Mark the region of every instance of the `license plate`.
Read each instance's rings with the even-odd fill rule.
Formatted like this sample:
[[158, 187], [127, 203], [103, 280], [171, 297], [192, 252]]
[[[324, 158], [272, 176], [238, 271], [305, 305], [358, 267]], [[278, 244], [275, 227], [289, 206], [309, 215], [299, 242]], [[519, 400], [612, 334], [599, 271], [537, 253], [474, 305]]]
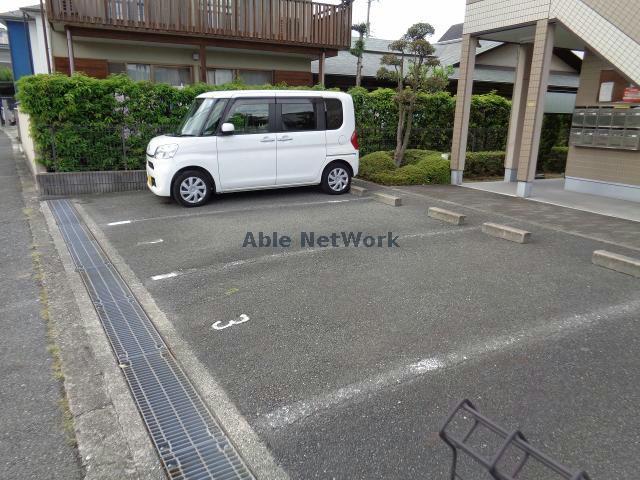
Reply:
[[147, 182], [149, 187], [153, 186], [152, 185], [152, 177], [149, 175], [147, 175]]

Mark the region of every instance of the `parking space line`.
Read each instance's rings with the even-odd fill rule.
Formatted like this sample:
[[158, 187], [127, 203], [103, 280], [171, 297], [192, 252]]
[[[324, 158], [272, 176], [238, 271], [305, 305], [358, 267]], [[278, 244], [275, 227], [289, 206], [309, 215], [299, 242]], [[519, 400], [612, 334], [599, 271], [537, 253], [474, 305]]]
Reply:
[[355, 197], [353, 198], [334, 200], [329, 200], [314, 202], [304, 202], [296, 203], [276, 204], [222, 210], [205, 211], [201, 212], [159, 216], [155, 217], [145, 217], [137, 219], [108, 223], [105, 225], [110, 226], [159, 220], [176, 219], [198, 217], [229, 213], [235, 213], [250, 212], [264, 210], [298, 207], [315, 206], [360, 202], [372, 202], [372, 199], [367, 197], [361, 198]]
[[250, 264], [258, 264], [276, 260], [318, 253], [324, 251], [337, 250], [325, 248], [321, 249], [308, 248], [289, 252], [288, 251], [229, 262], [222, 264], [214, 264], [196, 268], [192, 268], [170, 272], [170, 273], [157, 275], [150, 277], [153, 281], [168, 279], [209, 270], [215, 272], [228, 270]]
[[138, 246], [151, 245], [163, 243], [165, 241], [162, 239], [156, 239], [158, 240], [145, 241], [139, 242], [135, 245]]
[[182, 274], [181, 272], [169, 272], [171, 273], [156, 275], [151, 277], [152, 280], [156, 281], [171, 278], [176, 277]]
[[576, 330], [598, 324], [605, 321], [610, 322], [640, 312], [640, 300], [633, 300], [628, 302], [611, 306], [586, 313], [573, 315], [544, 323], [539, 326], [511, 334], [490, 338], [484, 341], [471, 344], [455, 352], [439, 354], [404, 365], [356, 383], [335, 390], [328, 393], [303, 400], [279, 408], [257, 419], [258, 428], [262, 430], [271, 429], [281, 429], [310, 417], [343, 405], [354, 403], [385, 390], [397, 387], [415, 380], [426, 374], [454, 367], [469, 361], [475, 360], [491, 353], [501, 352], [526, 345], [548, 340], [553, 337], [559, 338]]
[[[342, 250], [345, 248], [337, 248], [327, 247], [325, 248], [305, 248], [297, 250], [286, 251], [250, 258], [231, 261], [223, 264], [211, 264], [195, 268], [183, 269], [164, 274], [152, 276], [151, 279], [155, 281], [179, 277], [209, 270], [213, 272], [223, 271], [247, 265], [251, 265], [300, 256], [314, 254], [322, 252], [330, 252]], [[480, 226], [472, 227], [454, 228], [429, 232], [402, 235], [398, 236], [399, 240], [405, 239], [429, 237], [480, 230]]]
[[430, 232], [417, 233], [413, 234], [400, 235], [398, 239], [420, 238], [451, 234], [458, 233], [462, 233], [472, 231], [481, 230], [481, 226], [476, 226], [472, 227], [467, 227], [457, 228], [453, 227], [446, 230], [441, 230]]

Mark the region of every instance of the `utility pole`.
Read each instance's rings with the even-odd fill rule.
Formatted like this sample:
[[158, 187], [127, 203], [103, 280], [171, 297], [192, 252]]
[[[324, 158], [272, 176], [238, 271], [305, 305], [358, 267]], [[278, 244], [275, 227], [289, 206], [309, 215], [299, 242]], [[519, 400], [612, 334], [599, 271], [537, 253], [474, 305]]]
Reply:
[[367, 24], [366, 38], [369, 38], [371, 29], [370, 26], [370, 14], [372, 2], [375, 0], [367, 0], [367, 13], [366, 26]]

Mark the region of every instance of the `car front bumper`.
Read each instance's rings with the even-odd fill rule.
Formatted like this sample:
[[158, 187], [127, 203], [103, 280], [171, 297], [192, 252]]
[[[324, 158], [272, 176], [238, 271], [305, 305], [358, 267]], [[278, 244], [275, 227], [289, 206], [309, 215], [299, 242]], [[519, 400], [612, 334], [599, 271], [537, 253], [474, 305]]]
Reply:
[[159, 196], [167, 197], [171, 195], [171, 182], [173, 175], [171, 166], [167, 160], [158, 160], [147, 155], [146, 160], [147, 186], [153, 193]]

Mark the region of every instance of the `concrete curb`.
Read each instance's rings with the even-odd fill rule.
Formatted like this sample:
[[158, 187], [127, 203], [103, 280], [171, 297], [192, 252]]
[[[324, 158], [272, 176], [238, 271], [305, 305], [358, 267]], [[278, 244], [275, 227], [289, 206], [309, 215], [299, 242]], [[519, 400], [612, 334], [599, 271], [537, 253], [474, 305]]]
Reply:
[[217, 383], [208, 370], [199, 360], [189, 346], [178, 333], [171, 322], [157, 305], [143, 284], [119, 254], [113, 247], [97, 225], [80, 204], [75, 203], [75, 207], [87, 227], [96, 239], [144, 309], [181, 365], [205, 404], [217, 419], [255, 476], [261, 480], [285, 480], [289, 478], [286, 472], [277, 464], [266, 446], [229, 398], [225, 390]]
[[402, 201], [401, 197], [394, 196], [386, 193], [378, 192], [374, 192], [373, 195], [374, 199], [384, 204], [396, 207], [402, 206]]
[[640, 260], [638, 259], [602, 250], [597, 250], [593, 252], [592, 259], [593, 264], [635, 277], [640, 279]]
[[146, 186], [146, 170], [130, 170], [128, 171], [107, 171], [73, 172], [39, 173], [35, 175], [39, 191], [42, 198], [61, 196], [69, 196], [81, 194], [104, 193], [126, 191], [143, 190]]
[[367, 193], [367, 189], [363, 187], [352, 185], [350, 189], [350, 193], [356, 196], [362, 197], [363, 196]]
[[484, 233], [494, 237], [499, 238], [517, 243], [524, 244], [530, 242], [531, 234], [530, 232], [512, 227], [493, 223], [484, 223], [482, 227], [483, 234]]
[[446, 222], [455, 225], [463, 225], [465, 222], [466, 216], [452, 211], [436, 207], [430, 207], [428, 210], [427, 215], [432, 218]]

